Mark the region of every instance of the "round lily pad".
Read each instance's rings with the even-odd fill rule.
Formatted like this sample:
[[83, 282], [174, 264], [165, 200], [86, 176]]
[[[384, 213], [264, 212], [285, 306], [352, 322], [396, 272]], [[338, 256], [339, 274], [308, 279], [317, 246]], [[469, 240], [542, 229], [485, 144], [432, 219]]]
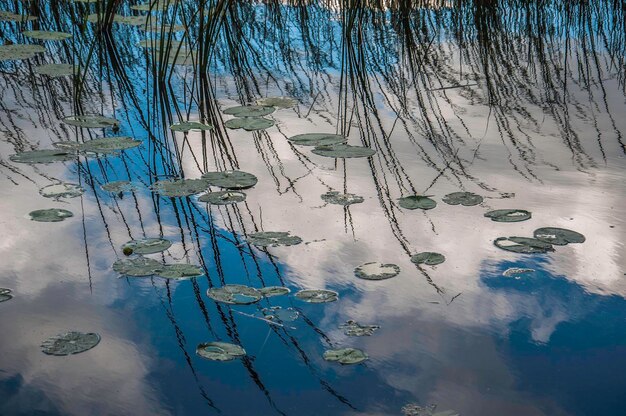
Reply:
[[362, 279], [371, 280], [383, 280], [388, 279], [394, 277], [399, 274], [400, 270], [399, 266], [392, 264], [385, 264], [374, 262], [370, 262], [359, 266], [355, 268], [354, 272], [355, 276]]
[[204, 270], [200, 266], [189, 264], [171, 264], [165, 265], [161, 270], [156, 273], [156, 275], [163, 278], [179, 280], [187, 279], [204, 275]]
[[296, 99], [289, 97], [267, 97], [256, 100], [256, 104], [260, 106], [268, 106], [280, 108], [290, 108], [294, 107], [299, 103]]
[[322, 200], [328, 203], [339, 205], [347, 206], [352, 204], [361, 203], [365, 200], [363, 197], [354, 194], [348, 193], [344, 194], [336, 191], [331, 191], [321, 195]]
[[269, 246], [273, 247], [280, 246], [290, 246], [300, 244], [302, 241], [300, 237], [295, 236], [291, 236], [289, 232], [256, 232], [248, 235], [248, 242], [256, 246], [265, 247]]
[[531, 273], [535, 271], [534, 269], [526, 268], [509, 268], [503, 272], [502, 275], [506, 277], [518, 276], [522, 274], [526, 274]]
[[59, 222], [73, 216], [73, 213], [64, 209], [52, 208], [50, 209], [35, 210], [29, 213], [31, 220], [39, 222]]
[[50, 338], [45, 341], [41, 344], [42, 352], [49, 355], [60, 356], [64, 356], [81, 353], [94, 348], [100, 341], [100, 336], [96, 333], [86, 333], [74, 331], [70, 331]]
[[13, 298], [12, 292], [11, 289], [5, 288], [0, 288], [0, 302], [8, 301], [9, 300]]
[[582, 243], [586, 240], [583, 234], [567, 229], [552, 227], [543, 227], [534, 231], [534, 237], [539, 240], [548, 243], [556, 245], [566, 245], [570, 243]]
[[290, 137], [287, 140], [297, 145], [310, 146], [330, 146], [334, 145], [343, 144], [347, 141], [347, 138], [341, 135], [325, 133], [307, 133], [305, 134], [301, 134]]
[[527, 220], [531, 218], [531, 212], [525, 210], [517, 209], [500, 209], [496, 210], [490, 211], [484, 214], [485, 217], [489, 218], [493, 221], [498, 222], [519, 222]]
[[321, 146], [316, 147], [311, 151], [315, 154], [326, 157], [339, 158], [364, 158], [373, 156], [377, 151], [367, 147], [355, 146], [344, 144], [335, 144], [337, 145]]
[[37, 45], [13, 44], [9, 45], [0, 45], [0, 61], [17, 60], [23, 60], [30, 59], [38, 54], [43, 53], [47, 50], [43, 46]]
[[215, 205], [227, 205], [242, 202], [246, 199], [246, 194], [242, 192], [238, 191], [222, 191], [218, 192], [210, 192], [203, 195], [198, 198], [198, 201], [202, 202], [206, 202]]
[[112, 153], [133, 148], [138, 146], [143, 142], [127, 137], [120, 136], [118, 137], [109, 137], [99, 138], [87, 141], [86, 141], [80, 145], [79, 150], [87, 152], [90, 152], [102, 154]]
[[195, 121], [185, 121], [187, 122], [182, 122], [174, 124], [169, 128], [173, 131], [180, 132], [187, 132], [191, 130], [195, 130], [206, 131], [213, 130], [213, 126]]
[[274, 286], [270, 286], [268, 287], [264, 287], [257, 290], [262, 294], [263, 297], [271, 297], [285, 295], [290, 293], [291, 291], [290, 289], [286, 287]]
[[23, 33], [26, 37], [39, 40], [48, 41], [61, 41], [72, 37], [72, 35], [68, 33], [55, 31], [29, 30], [31, 31], [24, 31]]
[[119, 125], [119, 121], [115, 119], [99, 115], [73, 115], [63, 118], [62, 120], [64, 123], [72, 126], [83, 128], [101, 128], [114, 127]]
[[528, 254], [532, 254], [545, 253], [554, 251], [552, 244], [534, 238], [522, 237], [499, 237], [494, 242], [495, 246], [504, 250], [517, 253]]
[[470, 192], [455, 192], [445, 195], [442, 199], [444, 202], [450, 205], [454, 205], [473, 206], [477, 205], [483, 202], [483, 197], [474, 193]]
[[170, 180], [157, 181], [149, 188], [160, 195], [170, 197], [181, 197], [193, 195], [205, 191], [209, 185], [205, 179], [174, 179]]
[[417, 209], [428, 210], [435, 208], [437, 204], [437, 202], [426, 196], [416, 195], [404, 197], [398, 199], [399, 206], [405, 209], [413, 210]]
[[259, 290], [248, 286], [235, 284], [230, 284], [217, 288], [210, 288], [207, 292], [207, 296], [215, 301], [230, 304], [234, 304], [245, 305], [254, 303], [260, 300], [263, 296]]
[[260, 117], [271, 114], [275, 111], [275, 107], [270, 106], [250, 105], [248, 106], [241, 106], [231, 107], [223, 111], [225, 114], [232, 115], [239, 118], [251, 118]]
[[224, 126], [230, 129], [243, 129], [247, 131], [252, 131], [263, 130], [273, 126], [275, 121], [261, 117], [246, 117], [244, 118], [236, 118], [229, 120], [224, 123]]
[[17, 163], [25, 163], [30, 164], [47, 163], [69, 161], [75, 159], [76, 155], [72, 152], [65, 151], [58, 149], [44, 149], [42, 150], [35, 150], [22, 152], [9, 156], [10, 160]]
[[233, 344], [221, 342], [211, 342], [207, 343], [202, 343], [197, 346], [196, 354], [205, 359], [216, 361], [230, 361], [245, 356], [246, 352], [241, 346]]
[[227, 170], [229, 171], [213, 172], [208, 172], [202, 175], [202, 178], [207, 181], [209, 185], [234, 190], [245, 189], [253, 187], [258, 181], [257, 177], [252, 174], [246, 172], [235, 170]]
[[59, 77], [73, 75], [73, 64], [57, 64], [53, 63], [51, 64], [46, 64], [38, 66], [34, 68], [34, 72], [42, 75], [46, 75], [52, 77]]
[[133, 191], [137, 189], [136, 185], [135, 185], [129, 181], [121, 180], [117, 181], [113, 181], [101, 185], [101, 189], [107, 192], [117, 193]]
[[80, 185], [76, 184], [68, 183], [59, 183], [46, 186], [40, 189], [39, 192], [42, 196], [49, 198], [57, 199], [64, 198], [72, 198], [80, 196], [84, 193], [84, 189]]
[[339, 325], [339, 328], [344, 330], [344, 334], [348, 336], [370, 336], [381, 327], [377, 325], [368, 325], [360, 324], [353, 320], [347, 320], [346, 323]]
[[139, 240], [133, 240], [126, 243], [122, 246], [122, 249], [128, 249], [132, 250], [132, 253], [144, 255], [145, 254], [151, 254], [161, 252], [166, 250], [171, 247], [172, 244], [169, 240], [160, 238], [144, 238]]
[[323, 303], [332, 302], [338, 300], [338, 293], [334, 291], [321, 289], [314, 290], [310, 289], [308, 290], [302, 290], [296, 293], [294, 296], [301, 300], [310, 303]]
[[279, 306], [275, 306], [271, 307], [262, 309], [263, 316], [264, 318], [272, 321], [287, 322], [292, 322], [298, 319], [300, 313], [296, 310], [290, 307], [286, 308], [282, 308]]
[[122, 275], [136, 277], [150, 276], [158, 273], [163, 269], [164, 265], [157, 261], [149, 258], [141, 257], [129, 258], [117, 260], [113, 265], [113, 270]]
[[411, 261], [416, 264], [437, 265], [443, 263], [445, 260], [445, 256], [439, 253], [433, 252], [423, 252], [415, 254], [411, 257]]
[[325, 351], [323, 355], [324, 360], [334, 362], [338, 362], [345, 365], [352, 364], [358, 364], [363, 362], [367, 360], [368, 358], [367, 354], [362, 351], [363, 350], [352, 348], [341, 348], [339, 349], [333, 349]]

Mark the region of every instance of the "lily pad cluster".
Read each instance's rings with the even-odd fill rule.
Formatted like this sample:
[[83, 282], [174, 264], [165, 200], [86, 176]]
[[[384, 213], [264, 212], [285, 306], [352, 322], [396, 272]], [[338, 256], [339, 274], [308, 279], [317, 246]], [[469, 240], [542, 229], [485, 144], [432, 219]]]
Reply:
[[432, 266], [440, 264], [445, 261], [445, 256], [439, 253], [433, 252], [422, 252], [416, 254], [411, 257], [411, 262], [418, 264], [424, 264]]
[[339, 325], [339, 328], [344, 330], [344, 334], [348, 336], [369, 336], [373, 335], [375, 331], [381, 327], [378, 325], [369, 325], [361, 324], [353, 320], [347, 320], [346, 323]]
[[290, 246], [299, 244], [303, 241], [300, 237], [296, 236], [291, 236], [289, 232], [256, 232], [248, 235], [247, 241], [251, 244], [260, 247], [265, 247]]
[[323, 355], [324, 360], [333, 362], [337, 362], [344, 365], [359, 364], [365, 361], [369, 358], [367, 354], [362, 351], [362, 350], [354, 348], [341, 348], [339, 349], [333, 349], [325, 351]]
[[507, 251], [524, 254], [537, 254], [546, 253], [554, 251], [553, 245], [566, 245], [570, 243], [582, 243], [586, 241], [584, 235], [574, 231], [566, 229], [554, 227], [542, 227], [534, 231], [533, 238], [512, 236], [514, 237], [500, 237], [494, 240], [494, 245], [497, 247]]
[[251, 105], [247, 106], [238, 106], [229, 108], [224, 110], [224, 114], [233, 115], [235, 118], [229, 120], [224, 123], [225, 127], [232, 129], [242, 129], [249, 131], [264, 130], [274, 125], [274, 121], [263, 117], [274, 112], [275, 108], [272, 106]]

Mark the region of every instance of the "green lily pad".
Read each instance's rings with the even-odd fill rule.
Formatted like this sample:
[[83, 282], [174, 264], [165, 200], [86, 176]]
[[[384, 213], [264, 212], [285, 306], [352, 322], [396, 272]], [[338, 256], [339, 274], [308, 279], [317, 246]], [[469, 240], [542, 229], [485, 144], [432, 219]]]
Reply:
[[534, 269], [526, 268], [509, 268], [503, 272], [502, 275], [506, 277], [509, 277], [518, 276], [522, 274], [526, 274], [535, 272], [535, 270]]
[[113, 270], [121, 275], [135, 277], [142, 277], [154, 275], [163, 270], [164, 265], [157, 261], [152, 259], [139, 256], [135, 258], [129, 258], [117, 260], [113, 265]]
[[0, 288], [0, 303], [12, 299], [13, 297], [11, 289], [5, 288]]
[[143, 142], [127, 137], [118, 136], [120, 137], [111, 137], [99, 138], [87, 141], [86, 141], [80, 145], [79, 150], [87, 152], [91, 152], [101, 154], [115, 153], [116, 152], [130, 149], [138, 146]]
[[302, 290], [296, 293], [295, 297], [305, 302], [310, 303], [322, 303], [333, 302], [338, 300], [338, 293], [334, 291], [321, 289], [310, 289], [306, 290]]
[[170, 128], [172, 131], [181, 132], [188, 132], [192, 130], [208, 131], [213, 130], [213, 126], [199, 122], [195, 121], [184, 121], [186, 122], [181, 122], [173, 124]]
[[339, 349], [333, 349], [325, 351], [323, 355], [324, 360], [334, 362], [338, 362], [345, 365], [362, 363], [368, 359], [368, 355], [359, 349], [351, 348], [341, 348]]
[[101, 185], [101, 189], [107, 192], [115, 193], [130, 192], [136, 190], [137, 186], [129, 181], [120, 180], [118, 181], [114, 181], [106, 183]]
[[360, 324], [353, 320], [347, 320], [346, 323], [339, 325], [339, 328], [344, 330], [344, 334], [348, 336], [370, 336], [381, 327], [377, 325], [366, 325]]
[[269, 246], [273, 247], [280, 246], [290, 246], [300, 244], [302, 241], [300, 237], [295, 236], [291, 236], [289, 232], [256, 232], [248, 235], [248, 242], [256, 246], [265, 247]]
[[262, 117], [270, 114], [274, 112], [275, 108], [271, 106], [248, 105], [250, 106], [241, 106], [231, 107], [223, 111], [224, 114], [232, 115], [239, 118], [251, 118]]
[[291, 108], [297, 106], [298, 102], [296, 99], [289, 97], [264, 97], [266, 98], [256, 99], [256, 105], [268, 107], [266, 106], [281, 108]]
[[330, 146], [334, 145], [343, 144], [347, 141], [347, 138], [341, 135], [326, 133], [308, 133], [296, 135], [286, 139], [296, 145], [309, 146]]
[[172, 197], [183, 197], [192, 195], [206, 191], [208, 187], [207, 181], [203, 179], [174, 179], [170, 180], [156, 181], [150, 188], [151, 190], [163, 196]]
[[266, 297], [271, 297], [285, 295], [290, 293], [291, 291], [290, 289], [286, 287], [274, 286], [268, 286], [270, 287], [265, 287], [258, 289], [262, 296], [268, 298]]
[[552, 244], [534, 238], [520, 237], [499, 237], [494, 242], [495, 246], [504, 250], [517, 253], [528, 254], [532, 254], [545, 253], [554, 251]]
[[9, 156], [10, 160], [16, 163], [22, 163], [31, 164], [60, 162], [73, 160], [77, 157], [74, 153], [65, 151], [58, 149], [45, 149], [41, 150], [35, 150], [22, 152]]
[[179, 280], [187, 279], [204, 275], [204, 270], [200, 266], [189, 264], [172, 264], [164, 265], [163, 269], [157, 272], [156, 275], [163, 278]]
[[383, 280], [388, 279], [394, 277], [399, 274], [400, 270], [399, 266], [392, 264], [385, 264], [374, 262], [369, 262], [355, 268], [354, 272], [355, 276], [362, 279], [371, 280]]
[[152, 254], [164, 251], [170, 248], [172, 244], [169, 240], [160, 238], [144, 238], [142, 239], [129, 241], [122, 246], [122, 249], [129, 249], [135, 254], [139, 254], [143, 255], [148, 254]]
[[207, 292], [207, 296], [215, 301], [230, 304], [245, 305], [254, 303], [259, 301], [263, 296], [259, 290], [248, 286], [235, 284], [229, 284], [218, 288], [210, 288]]
[[47, 209], [36, 210], [29, 213], [31, 220], [39, 222], [59, 222], [73, 216], [73, 213], [64, 209], [53, 208]]
[[543, 227], [534, 231], [534, 238], [544, 242], [556, 245], [566, 245], [570, 243], [582, 243], [586, 240], [585, 236], [577, 232], [571, 230], [553, 227]]
[[35, 67], [34, 70], [35, 73], [52, 77], [59, 77], [73, 75], [73, 64], [57, 64], [53, 63], [51, 64], [46, 64]]
[[41, 53], [45, 53], [46, 49], [42, 46], [38, 45], [13, 44], [9, 45], [0, 45], [0, 61], [19, 60], [24, 60], [29, 59]]
[[245, 356], [246, 352], [241, 346], [233, 344], [221, 342], [211, 342], [207, 343], [202, 343], [197, 346], [196, 354], [203, 358], [214, 361], [230, 361]]
[[246, 172], [235, 170], [227, 170], [229, 171], [213, 172], [208, 172], [202, 175], [202, 178], [207, 181], [209, 185], [229, 189], [237, 190], [251, 188], [259, 181], [255, 175]]
[[119, 125], [119, 121], [115, 119], [99, 115], [73, 115], [63, 118], [62, 120], [64, 123], [72, 126], [83, 128], [101, 128], [114, 127]]
[[411, 261], [416, 264], [437, 265], [443, 263], [445, 260], [445, 256], [439, 253], [433, 252], [423, 252], [415, 254], [411, 257]]
[[244, 118], [236, 118], [229, 120], [224, 123], [224, 126], [230, 129], [243, 129], [247, 131], [252, 131], [263, 130], [273, 126], [275, 121], [261, 117], [246, 117]]
[[326, 157], [339, 158], [364, 158], [373, 156], [377, 151], [367, 147], [355, 146], [344, 144], [335, 144], [337, 145], [319, 146], [316, 147], [311, 151], [315, 154]]
[[99, 343], [101, 339], [99, 334], [95, 333], [86, 333], [74, 331], [70, 331], [50, 338], [46, 340], [41, 344], [42, 352], [49, 355], [60, 356], [64, 356], [76, 354], [84, 352], [93, 348]]
[[322, 200], [327, 203], [346, 206], [353, 204], [360, 203], [364, 202], [364, 198], [360, 196], [354, 194], [348, 193], [344, 194], [337, 191], [331, 191], [321, 195]]
[[490, 211], [484, 214], [485, 217], [489, 218], [493, 221], [498, 222], [519, 222], [527, 220], [531, 218], [531, 212], [525, 210], [517, 209], [500, 209], [496, 210]]
[[23, 35], [29, 38], [46, 41], [60, 41], [65, 40], [72, 37], [72, 35], [68, 33], [55, 31], [29, 30], [31, 31], [24, 31]]
[[1, 21], [24, 22], [37, 20], [37, 17], [35, 16], [16, 14], [11, 12], [5, 11], [0, 11], [0, 21]]
[[203, 202], [209, 203], [215, 205], [227, 205], [242, 202], [246, 199], [246, 194], [242, 192], [236, 191], [222, 191], [218, 192], [210, 192], [203, 195], [198, 198], [198, 201]]
[[435, 208], [437, 204], [435, 201], [426, 196], [416, 195], [404, 197], [398, 199], [400, 207], [411, 210], [420, 209], [425, 210], [429, 210]]
[[59, 183], [55, 184], [52, 184], [44, 187], [39, 190], [39, 192], [43, 197], [57, 199], [63, 198], [72, 198], [80, 196], [84, 193], [84, 189], [80, 185], [76, 184], [68, 183]]
[[473, 206], [477, 205], [483, 202], [483, 197], [479, 195], [475, 194], [471, 192], [456, 192], [445, 195], [442, 199], [444, 202], [450, 205], [454, 205]]

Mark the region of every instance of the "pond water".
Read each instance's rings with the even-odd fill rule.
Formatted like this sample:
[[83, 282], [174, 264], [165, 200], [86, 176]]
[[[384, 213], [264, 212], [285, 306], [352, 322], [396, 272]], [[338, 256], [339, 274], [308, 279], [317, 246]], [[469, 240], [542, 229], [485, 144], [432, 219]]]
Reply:
[[[626, 169], [625, 10], [619, 2], [517, 1], [488, 2], [454, 1], [326, 2], [166, 1], [143, 7], [133, 1], [111, 2], [119, 16], [153, 16], [113, 19], [106, 2], [0, 1], [0, 37], [3, 45], [42, 45], [44, 52], [11, 47], [0, 50], [0, 286], [0, 316], [0, 414], [5, 415], [456, 415], [507, 416], [626, 414], [626, 230]], [[94, 333], [51, 351], [49, 338], [71, 331]], [[227, 108], [256, 104], [259, 99], [266, 122]], [[102, 121], [67, 117], [88, 114], [110, 118], [85, 128], [74, 121]], [[523, 210], [495, 222], [484, 214], [500, 209]], [[519, 253], [494, 246], [499, 237], [535, 237], [539, 240], [498, 241]], [[340, 143], [339, 148], [306, 146], [301, 142]], [[255, 175], [227, 175], [205, 174], [233, 170]], [[552, 230], [534, 231], [556, 226], [585, 236]], [[546, 244], [563, 235], [570, 244]], [[65, 347], [78, 353], [55, 356]], [[56, 148], [44, 155], [24, 152]]]

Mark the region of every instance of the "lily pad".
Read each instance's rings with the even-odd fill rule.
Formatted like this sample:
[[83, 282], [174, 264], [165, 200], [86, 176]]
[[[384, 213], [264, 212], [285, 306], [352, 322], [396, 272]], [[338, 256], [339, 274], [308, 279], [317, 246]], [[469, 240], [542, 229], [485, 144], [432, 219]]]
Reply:
[[344, 194], [337, 191], [331, 191], [321, 195], [322, 200], [328, 203], [339, 205], [347, 206], [353, 204], [360, 203], [364, 202], [364, 198], [360, 196], [354, 194], [348, 193]]
[[118, 193], [135, 191], [137, 189], [136, 185], [128, 181], [122, 180], [114, 181], [106, 183], [101, 185], [101, 189], [107, 192]]
[[101, 340], [100, 335], [96, 333], [86, 333], [74, 331], [70, 331], [50, 338], [45, 341], [41, 344], [42, 352], [49, 355], [60, 356], [64, 356], [81, 353], [94, 348]]
[[64, 209], [52, 208], [50, 209], [35, 210], [29, 213], [31, 220], [39, 222], [59, 222], [73, 216], [73, 213]]
[[144, 238], [142, 239], [129, 241], [122, 246], [122, 249], [129, 249], [135, 254], [139, 254], [143, 255], [148, 254], [152, 254], [164, 251], [171, 247], [172, 244], [169, 240], [160, 238]]
[[268, 298], [266, 297], [271, 297], [285, 295], [290, 293], [291, 291], [290, 289], [286, 287], [274, 286], [268, 286], [270, 287], [265, 287], [258, 289], [262, 296]]
[[213, 130], [213, 126], [199, 122], [195, 121], [186, 121], [171, 125], [170, 128], [172, 131], [181, 132], [188, 132], [192, 130], [208, 131]]
[[324, 360], [334, 362], [338, 362], [345, 365], [362, 363], [368, 359], [368, 355], [359, 349], [351, 348], [341, 348], [339, 349], [333, 349], [325, 351], [323, 355]]
[[116, 152], [130, 149], [138, 146], [143, 142], [127, 137], [120, 136], [118, 137], [109, 137], [93, 139], [85, 142], [80, 145], [79, 150], [87, 152], [91, 152], [101, 154], [115, 153]]
[[196, 354], [203, 358], [214, 361], [230, 361], [245, 356], [246, 352], [241, 346], [233, 344], [221, 342], [211, 342], [207, 343], [202, 343], [197, 346]]
[[99, 115], [74, 115], [63, 118], [62, 120], [64, 123], [73, 126], [83, 128], [103, 128], [114, 127], [119, 125], [119, 121], [113, 118], [103, 116]]
[[37, 20], [37, 16], [23, 15], [14, 13], [7, 11], [0, 11], [0, 21], [1, 21], [24, 22]]
[[373, 156], [377, 151], [367, 147], [355, 146], [344, 144], [335, 144], [337, 145], [321, 146], [316, 147], [311, 151], [315, 154], [326, 157], [339, 158], [364, 158]]
[[289, 97], [264, 97], [266, 98], [257, 99], [256, 102], [257, 105], [266, 107], [268, 106], [280, 108], [290, 108], [294, 107], [299, 103], [296, 99]]
[[174, 179], [170, 180], [157, 181], [149, 188], [162, 196], [173, 197], [183, 197], [193, 195], [207, 190], [208, 184], [206, 180], [202, 179]]
[[13, 298], [12, 292], [11, 289], [5, 288], [0, 288], [0, 302], [8, 301], [9, 300]]
[[355, 276], [362, 279], [371, 280], [383, 280], [388, 279], [394, 277], [399, 274], [400, 270], [399, 266], [392, 264], [385, 264], [374, 262], [370, 262], [359, 266], [355, 268], [354, 272]]
[[234, 190], [245, 189], [253, 187], [259, 181], [255, 175], [246, 172], [235, 170], [227, 170], [229, 171], [213, 172], [208, 172], [202, 175], [202, 178], [207, 181], [209, 185]]
[[270, 114], [274, 112], [275, 108], [271, 106], [250, 105], [248, 106], [241, 106], [231, 107], [223, 111], [223, 113], [234, 116], [240, 118], [251, 118], [262, 117]]
[[453, 410], [449, 410], [436, 412], [436, 405], [431, 405], [424, 407], [418, 405], [413, 403], [409, 403], [401, 408], [403, 416], [460, 416], [460, 414]]
[[72, 198], [80, 196], [84, 193], [84, 189], [80, 185], [76, 184], [68, 183], [59, 183], [55, 184], [52, 184], [44, 187], [39, 190], [39, 192], [43, 197], [57, 199], [63, 198]]
[[504, 250], [517, 253], [528, 254], [532, 254], [545, 253], [554, 251], [552, 244], [534, 238], [522, 237], [499, 237], [494, 242], [495, 246]]
[[29, 59], [41, 53], [45, 53], [46, 49], [42, 46], [38, 45], [13, 44], [9, 45], [0, 45], [0, 61], [19, 60], [24, 60]]
[[222, 191], [218, 192], [210, 192], [203, 195], [198, 198], [198, 201], [202, 202], [206, 202], [215, 205], [227, 205], [242, 202], [246, 199], [246, 194], [242, 192], [236, 191]]
[[164, 267], [164, 265], [157, 261], [149, 258], [142, 257], [122, 259], [118, 260], [113, 264], [113, 270], [121, 275], [135, 277], [142, 277], [154, 275], [160, 272]]
[[246, 117], [244, 118], [236, 118], [229, 120], [224, 123], [224, 126], [230, 129], [243, 129], [247, 131], [252, 131], [263, 130], [273, 126], [275, 121], [261, 117]]
[[290, 307], [286, 308], [282, 308], [279, 306], [275, 306], [268, 308], [262, 308], [263, 318], [273, 321], [284, 322], [292, 322], [298, 319], [300, 315], [298, 311]]
[[31, 164], [61, 162], [73, 160], [77, 157], [73, 152], [64, 151], [59, 149], [45, 149], [41, 150], [35, 150], [22, 152], [9, 156], [10, 160], [16, 163], [22, 163]]
[[46, 64], [38, 66], [34, 68], [34, 72], [39, 74], [48, 76], [53, 77], [59, 77], [73, 75], [73, 64], [59, 64], [53, 63], [51, 64]]
[[534, 231], [534, 238], [544, 242], [556, 245], [566, 245], [570, 243], [582, 243], [586, 240], [585, 236], [577, 232], [571, 230], [553, 227], [543, 227]]
[[307, 133], [305, 134], [301, 134], [290, 137], [287, 140], [297, 145], [310, 146], [330, 146], [334, 145], [343, 144], [347, 141], [347, 138], [341, 135], [325, 133]]
[[493, 221], [498, 222], [519, 222], [527, 220], [531, 218], [531, 212], [525, 210], [517, 209], [500, 209], [496, 210], [490, 211], [484, 214], [485, 217], [489, 218]]
[[411, 261], [416, 264], [437, 265], [443, 263], [445, 260], [445, 256], [439, 253], [433, 252], [423, 252], [415, 254], [411, 257]]
[[474, 193], [470, 192], [455, 192], [445, 195], [442, 199], [444, 202], [450, 205], [454, 205], [473, 206], [477, 205], [483, 202], [483, 197]]
[[438, 203], [427, 196], [417, 195], [410, 196], [404, 197], [398, 199], [399, 206], [405, 209], [413, 210], [417, 209], [428, 210], [435, 208]]
[[256, 246], [265, 247], [269, 246], [273, 247], [280, 246], [290, 246], [300, 244], [302, 241], [300, 237], [295, 236], [291, 236], [289, 232], [256, 232], [248, 235], [248, 242]]
[[347, 320], [346, 323], [339, 325], [339, 328], [344, 330], [344, 334], [348, 336], [370, 336], [381, 327], [377, 325], [368, 325], [360, 324], [353, 320]]
[[258, 302], [263, 296], [259, 290], [248, 286], [235, 284], [230, 284], [217, 288], [210, 288], [207, 292], [207, 296], [215, 301], [230, 304], [246, 305]]
[[29, 30], [31, 31], [24, 31], [23, 35], [29, 38], [46, 41], [60, 41], [65, 40], [72, 37], [72, 35], [68, 33], [55, 31]]
[[534, 269], [526, 268], [509, 268], [503, 272], [502, 275], [506, 277], [509, 277], [518, 276], [522, 274], [526, 274], [535, 272], [535, 270]]
[[189, 264], [185, 264], [182, 263], [178, 264], [172, 264], [164, 265], [163, 269], [157, 272], [156, 275], [163, 278], [179, 280], [187, 279], [204, 275], [204, 270], [200, 266]]
[[306, 290], [302, 290], [296, 293], [294, 296], [301, 300], [308, 303], [322, 303], [333, 302], [338, 300], [338, 293], [334, 291], [321, 289], [310, 289]]

